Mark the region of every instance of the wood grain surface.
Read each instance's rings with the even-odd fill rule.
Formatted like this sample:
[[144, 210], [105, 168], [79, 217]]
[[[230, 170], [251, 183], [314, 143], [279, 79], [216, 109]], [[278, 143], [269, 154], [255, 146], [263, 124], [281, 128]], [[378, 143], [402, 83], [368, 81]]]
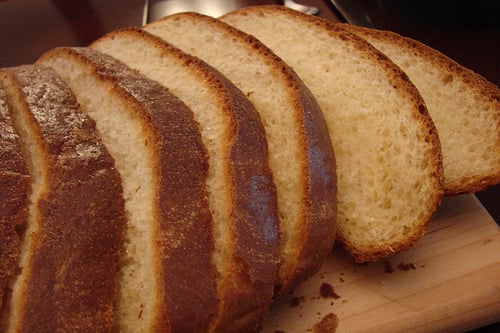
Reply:
[[319, 272], [292, 293], [277, 300], [262, 331], [267, 333], [284, 332], [313, 332], [314, 325], [331, 312], [338, 317], [338, 332], [462, 332], [500, 320], [500, 228], [472, 194], [445, 198], [429, 227], [426, 234], [416, 246], [406, 252], [376, 263], [364, 264], [355, 264], [339, 246], [335, 248]]

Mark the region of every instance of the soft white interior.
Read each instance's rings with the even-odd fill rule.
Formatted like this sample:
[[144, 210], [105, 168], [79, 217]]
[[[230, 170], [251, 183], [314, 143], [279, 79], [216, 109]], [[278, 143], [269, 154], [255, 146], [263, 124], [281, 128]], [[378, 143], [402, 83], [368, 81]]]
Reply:
[[498, 124], [498, 117], [493, 110], [488, 109], [494, 107], [487, 101], [485, 96], [472, 89], [469, 83], [465, 82], [461, 76], [452, 74], [428, 58], [415, 56], [414, 50], [391, 43], [385, 40], [363, 35], [372, 44], [388, 56], [407, 73], [422, 95], [439, 133], [442, 147], [445, 182], [445, 188], [453, 188], [481, 176], [494, 173], [500, 163], [500, 141], [498, 128], [491, 124]]
[[254, 35], [267, 45], [295, 69], [312, 91], [324, 112], [336, 154], [338, 182], [338, 231], [359, 249], [373, 248], [375, 244], [385, 248], [395, 241], [405, 240], [424, 221], [428, 220], [434, 198], [429, 194], [434, 192], [436, 184], [430, 173], [436, 162], [429, 160], [431, 145], [425, 140], [426, 132], [414, 118], [414, 105], [392, 85], [382, 67], [350, 44], [324, 30], [300, 24], [278, 15], [250, 15], [224, 18], [226, 22]]

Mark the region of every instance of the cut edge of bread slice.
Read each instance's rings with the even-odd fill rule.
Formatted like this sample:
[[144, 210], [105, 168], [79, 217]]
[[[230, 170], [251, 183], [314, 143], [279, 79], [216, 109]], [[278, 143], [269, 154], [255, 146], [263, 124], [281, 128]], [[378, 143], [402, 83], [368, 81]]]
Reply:
[[273, 297], [274, 287], [278, 278], [279, 248], [279, 237], [276, 192], [268, 163], [267, 143], [264, 128], [257, 112], [243, 93], [224, 77], [199, 59], [183, 52], [158, 37], [137, 28], [126, 28], [109, 33], [94, 42], [90, 46], [115, 58], [166, 87], [193, 111], [194, 118], [200, 125], [202, 139], [208, 151], [208, 166], [207, 189], [213, 220], [214, 248], [214, 265], [217, 272], [217, 283], [219, 299], [218, 311], [211, 326], [210, 331], [243, 331], [256, 330], [266, 316]]
[[419, 90], [438, 131], [442, 145], [445, 193], [450, 195], [466, 192], [477, 192], [489, 186], [500, 183], [500, 89], [495, 85], [476, 73], [464, 67], [438, 51], [420, 42], [393, 32], [339, 24], [340, 27], [353, 33], [369, 42], [402, 68]]
[[120, 265], [120, 289], [118, 295], [114, 329], [123, 332], [158, 331], [205, 331], [214, 312], [217, 303], [211, 256], [212, 247], [211, 218], [205, 188], [207, 168], [207, 153], [201, 141], [198, 124], [194, 121], [191, 111], [177, 98], [156, 82], [148, 79], [107, 55], [90, 48], [75, 48], [65, 47], [53, 49], [41, 56], [37, 63], [53, 68], [73, 90], [82, 108], [96, 123], [100, 136], [115, 160], [116, 166], [122, 177], [126, 212], [128, 217], [123, 256]]
[[279, 6], [257, 6], [239, 9], [223, 16], [222, 20], [258, 38], [293, 68], [315, 95], [325, 115], [329, 128], [337, 159], [338, 191], [338, 239], [358, 262], [378, 260], [409, 248], [424, 235], [425, 229], [441, 200], [443, 192], [442, 160], [438, 135], [420, 94], [404, 73], [385, 56], [365, 41], [321, 18], [307, 15]]
[[214, 18], [195, 13], [182, 13], [165, 17], [143, 27], [146, 31], [156, 35], [184, 51], [200, 58], [218, 70], [236, 85], [250, 100], [258, 111], [266, 129], [266, 136], [269, 147], [269, 162], [276, 186], [280, 219], [281, 246], [280, 251], [280, 281], [276, 288], [277, 293], [283, 292], [303, 281], [319, 269], [324, 259], [333, 246], [335, 236], [336, 202], [336, 184], [335, 159], [324, 120], [320, 109], [311, 93], [292, 69], [256, 39]]
[[[8, 292], [7, 287], [11, 278], [15, 273], [17, 269], [17, 259], [19, 255], [19, 237], [18, 233], [25, 227], [28, 215], [28, 201], [30, 186], [30, 176], [23, 155], [20, 140], [13, 125], [9, 110], [10, 108], [6, 101], [5, 91], [0, 87], [0, 186], [2, 190], [0, 194], [0, 241], [0, 312], [2, 308], [4, 297], [4, 292]], [[0, 327], [3, 327], [1, 320], [0, 321]], [[9, 298], [7, 293], [5, 299]]]
[[3, 314], [6, 332], [31, 331], [80, 331], [111, 330], [113, 319], [113, 305], [117, 288], [116, 274], [121, 253], [125, 218], [120, 177], [114, 166], [114, 161], [97, 136], [94, 123], [82, 113], [72, 92], [52, 70], [37, 65], [24, 65], [0, 70], [0, 84], [5, 90], [14, 126], [22, 144], [23, 153], [31, 178], [27, 225], [21, 238], [17, 275], [11, 281], [11, 294]]

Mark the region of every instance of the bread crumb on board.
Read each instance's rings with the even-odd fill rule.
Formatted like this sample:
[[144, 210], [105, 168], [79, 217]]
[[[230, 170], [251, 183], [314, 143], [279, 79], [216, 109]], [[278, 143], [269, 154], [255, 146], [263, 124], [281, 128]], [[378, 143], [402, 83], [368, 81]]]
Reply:
[[318, 322], [313, 326], [313, 332], [316, 333], [335, 333], [338, 325], [338, 317], [333, 313], [328, 313]]
[[[400, 262], [397, 267], [399, 270], [404, 271], [415, 270], [416, 268], [415, 264], [411, 263], [412, 262], [408, 263]], [[384, 272], [389, 274], [394, 272], [394, 268], [391, 263], [387, 260], [383, 262], [384, 270]], [[425, 267], [425, 265], [421, 265], [421, 267]]]
[[403, 271], [407, 271], [411, 269], [413, 270], [416, 269], [415, 265], [413, 263], [409, 263], [405, 264], [406, 263], [401, 262], [398, 266], [399, 269]]
[[301, 303], [305, 301], [305, 300], [304, 296], [301, 296], [297, 297], [293, 297], [290, 302], [290, 307], [296, 307], [300, 305]]
[[[307, 328], [307, 332], [322, 333], [331, 333], [335, 332], [338, 325], [339, 320], [336, 314], [332, 313], [328, 313], [322, 317], [322, 318], [311, 327]], [[338, 300], [341, 296], [336, 293], [333, 287], [330, 283], [324, 282], [320, 286], [319, 291], [319, 295], [311, 297], [311, 299], [331, 299]], [[295, 296], [290, 299], [289, 306], [291, 308], [298, 307], [302, 305], [306, 300], [305, 296]], [[279, 329], [274, 331], [274, 333], [287, 333], [284, 331]], [[317, 312], [317, 316], [321, 316], [321, 312]], [[302, 312], [297, 316], [302, 317]], [[329, 305], [333, 306], [333, 302]], [[347, 302], [344, 299], [343, 303]]]
[[394, 268], [393, 268], [391, 263], [389, 261], [385, 261], [383, 262], [384, 268], [384, 272], [390, 274], [394, 272]]
[[320, 294], [322, 298], [332, 298], [337, 299], [341, 297], [334, 291], [334, 290], [333, 286], [328, 283], [322, 283], [321, 287], [320, 288]]

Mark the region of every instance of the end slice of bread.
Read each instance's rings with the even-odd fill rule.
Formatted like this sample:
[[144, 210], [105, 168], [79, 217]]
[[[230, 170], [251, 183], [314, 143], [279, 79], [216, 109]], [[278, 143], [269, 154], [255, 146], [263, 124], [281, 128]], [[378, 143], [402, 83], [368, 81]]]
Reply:
[[114, 161], [96, 134], [95, 123], [82, 113], [71, 90], [54, 71], [40, 66], [29, 65], [0, 70], [0, 85], [5, 90], [14, 126], [21, 140], [23, 151], [32, 180], [28, 222], [22, 239], [18, 273], [11, 285], [12, 293], [4, 313], [5, 332], [63, 331], [80, 332], [98, 331], [110, 332], [113, 324], [113, 303], [116, 295], [118, 262], [121, 254], [125, 217], [120, 177], [114, 166]]
[[457, 63], [443, 54], [417, 41], [392, 32], [341, 24], [340, 27], [362, 37], [386, 55], [402, 69], [416, 86], [421, 94], [438, 131], [442, 147], [444, 174], [445, 194], [456, 194], [464, 192], [475, 192], [500, 182], [500, 88], [479, 75]]
[[196, 332], [206, 331], [216, 307], [216, 292], [211, 258], [212, 250], [211, 215], [209, 209], [205, 185], [207, 173], [207, 153], [201, 141], [200, 130], [189, 108], [157, 82], [150, 80], [111, 57], [91, 48], [57, 48], [43, 55], [37, 62], [55, 69], [73, 90], [84, 111], [95, 120], [100, 136], [115, 160], [117, 169], [121, 174], [128, 219], [125, 240], [125, 251], [120, 266], [120, 288], [115, 316], [115, 330], [122, 332], [147, 332], [151, 331]]
[[223, 16], [222, 20], [258, 38], [291, 66], [301, 77], [316, 97], [324, 113], [337, 158], [338, 188], [338, 238], [358, 262], [377, 260], [408, 248], [420, 239], [442, 197], [443, 181], [441, 154], [437, 132], [418, 91], [403, 72], [391, 61], [367, 42], [323, 19], [307, 15], [279, 6], [246, 7]]
[[[4, 91], [0, 87], [0, 241], [0, 311], [2, 307], [4, 296], [4, 292], [11, 278], [15, 273], [17, 269], [17, 261], [19, 253], [19, 241], [18, 232], [24, 228], [26, 223], [28, 210], [28, 198], [30, 186], [30, 180], [29, 173], [24, 158], [19, 137], [14, 129]], [[3, 326], [0, 320], [0, 327]]]
[[209, 155], [207, 186], [210, 208], [213, 216], [214, 254], [213, 258], [216, 271], [219, 302], [218, 310], [209, 331], [224, 332], [255, 331], [266, 316], [273, 296], [274, 286], [278, 277], [279, 249], [279, 237], [276, 192], [269, 167], [264, 127], [256, 110], [240, 90], [219, 73], [198, 58], [185, 53], [157, 37], [137, 28], [131, 28], [111, 32], [93, 43], [91, 47], [110, 55], [166, 87], [193, 111], [194, 119], [200, 124], [201, 136]]
[[280, 249], [280, 280], [276, 289], [282, 292], [301, 282], [318, 270], [332, 247], [335, 239], [336, 189], [335, 158], [323, 116], [315, 99], [294, 71], [264, 45], [254, 38], [214, 18], [194, 13], [183, 13], [165, 17], [144, 27], [146, 31], [156, 35], [186, 52], [199, 57], [218, 70], [230, 80], [247, 96], [259, 113], [265, 128], [269, 151], [269, 162], [276, 186], [280, 221], [281, 244]]

